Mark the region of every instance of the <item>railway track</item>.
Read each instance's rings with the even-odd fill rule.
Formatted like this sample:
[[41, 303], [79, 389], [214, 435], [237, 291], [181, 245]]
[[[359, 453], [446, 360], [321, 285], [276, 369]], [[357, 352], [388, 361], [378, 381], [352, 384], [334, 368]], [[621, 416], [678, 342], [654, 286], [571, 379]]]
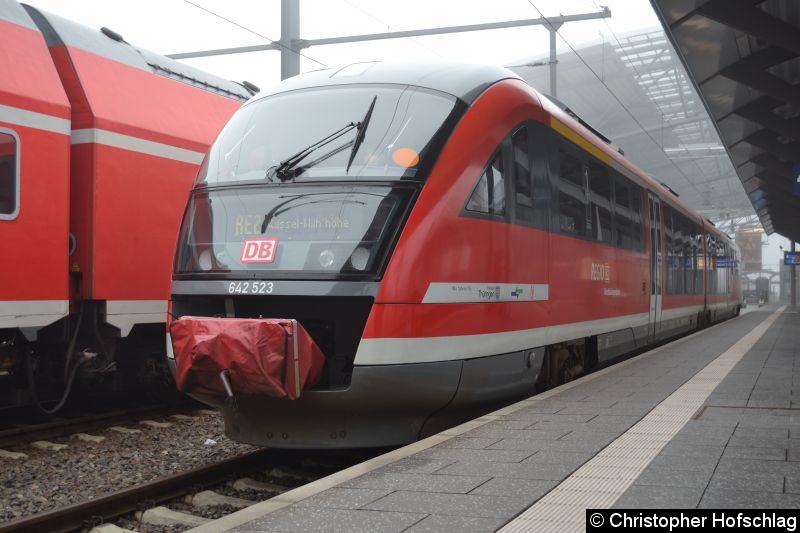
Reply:
[[187, 404], [172, 406], [152, 406], [120, 408], [112, 411], [82, 415], [66, 418], [60, 417], [47, 421], [36, 423], [20, 423], [7, 427], [0, 427], [0, 449], [13, 446], [29, 441], [44, 440], [67, 436], [76, 433], [89, 432], [117, 424], [128, 423], [136, 420], [167, 417], [173, 414], [179, 414], [191, 408], [197, 409], [197, 404]]
[[144, 482], [97, 497], [0, 523], [0, 533], [44, 531], [58, 533], [91, 529], [102, 524], [112, 523], [127, 530], [160, 531], [176, 531], [193, 527], [246, 506], [272, 497], [352, 465], [382, 451], [319, 452], [309, 456], [308, 451], [260, 449]]
[[118, 491], [109, 495], [0, 524], [0, 533], [38, 533], [44, 531], [55, 533], [64, 533], [98, 525], [104, 522], [109, 522], [126, 514], [144, 510], [145, 507], [182, 497], [193, 489], [211, 486], [225, 482], [236, 472], [249, 472], [275, 465], [281, 454], [271, 450], [260, 450], [235, 458], [221, 461]]

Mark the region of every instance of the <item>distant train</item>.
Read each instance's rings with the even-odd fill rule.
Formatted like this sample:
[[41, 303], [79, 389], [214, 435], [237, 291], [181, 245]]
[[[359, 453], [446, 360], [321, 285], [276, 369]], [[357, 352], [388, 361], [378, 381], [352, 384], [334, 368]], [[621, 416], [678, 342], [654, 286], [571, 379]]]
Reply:
[[[560, 384], [652, 344], [701, 328], [739, 313], [738, 252], [730, 238], [624, 159], [614, 147], [562, 105], [536, 92], [507, 69], [464, 65], [409, 66], [374, 63], [311, 72], [288, 80], [244, 105], [232, 118], [212, 146], [195, 182], [182, 224], [175, 261], [171, 295], [173, 325], [182, 317], [293, 319], [309, 334], [324, 355], [323, 378], [293, 401], [262, 394], [237, 393], [222, 371], [228, 396], [200, 386], [192, 395], [223, 410], [227, 434], [235, 440], [273, 447], [351, 447], [405, 444], [501, 404]], [[178, 358], [178, 372], [191, 371], [191, 362]]]
[[37, 399], [48, 410], [58, 407], [65, 391], [76, 381], [99, 390], [103, 384], [115, 387], [169, 375], [164, 362], [165, 319], [175, 238], [185, 198], [205, 152], [226, 121], [253, 92], [252, 88], [222, 79], [136, 47], [109, 30], [96, 31], [10, 0], [0, 1], [0, 183], [0, 408], [31, 404]]

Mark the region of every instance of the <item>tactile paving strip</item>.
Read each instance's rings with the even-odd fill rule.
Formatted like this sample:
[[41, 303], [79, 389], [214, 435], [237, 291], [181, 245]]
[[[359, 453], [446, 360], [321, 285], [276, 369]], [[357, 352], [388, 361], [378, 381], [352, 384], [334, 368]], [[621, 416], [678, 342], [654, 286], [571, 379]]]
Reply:
[[740, 360], [764, 334], [784, 310], [784, 306], [768, 317], [729, 349], [718, 357], [657, 406], [641, 420], [605, 448], [532, 506], [499, 531], [506, 533], [533, 531], [585, 531], [585, 509], [608, 509], [630, 487], [648, 465], [703, 405], [710, 394]]

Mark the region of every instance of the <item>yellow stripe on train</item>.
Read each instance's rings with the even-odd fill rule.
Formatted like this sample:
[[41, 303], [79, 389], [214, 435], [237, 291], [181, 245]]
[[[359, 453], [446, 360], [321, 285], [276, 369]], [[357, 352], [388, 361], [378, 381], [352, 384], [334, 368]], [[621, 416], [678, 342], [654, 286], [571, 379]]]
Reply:
[[566, 138], [608, 165], [610, 165], [611, 160], [610, 156], [601, 150], [593, 144], [585, 139], [565, 124], [556, 118], [552, 116], [550, 118], [550, 124], [553, 129]]

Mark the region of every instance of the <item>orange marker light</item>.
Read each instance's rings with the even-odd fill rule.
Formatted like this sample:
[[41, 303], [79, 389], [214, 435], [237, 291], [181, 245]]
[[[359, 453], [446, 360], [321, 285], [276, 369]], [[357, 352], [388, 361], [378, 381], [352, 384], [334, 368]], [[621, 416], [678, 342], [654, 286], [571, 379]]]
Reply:
[[393, 152], [392, 159], [395, 164], [402, 167], [411, 167], [416, 166], [419, 162], [419, 156], [418, 152], [410, 148], [402, 147], [404, 148], [399, 148]]

